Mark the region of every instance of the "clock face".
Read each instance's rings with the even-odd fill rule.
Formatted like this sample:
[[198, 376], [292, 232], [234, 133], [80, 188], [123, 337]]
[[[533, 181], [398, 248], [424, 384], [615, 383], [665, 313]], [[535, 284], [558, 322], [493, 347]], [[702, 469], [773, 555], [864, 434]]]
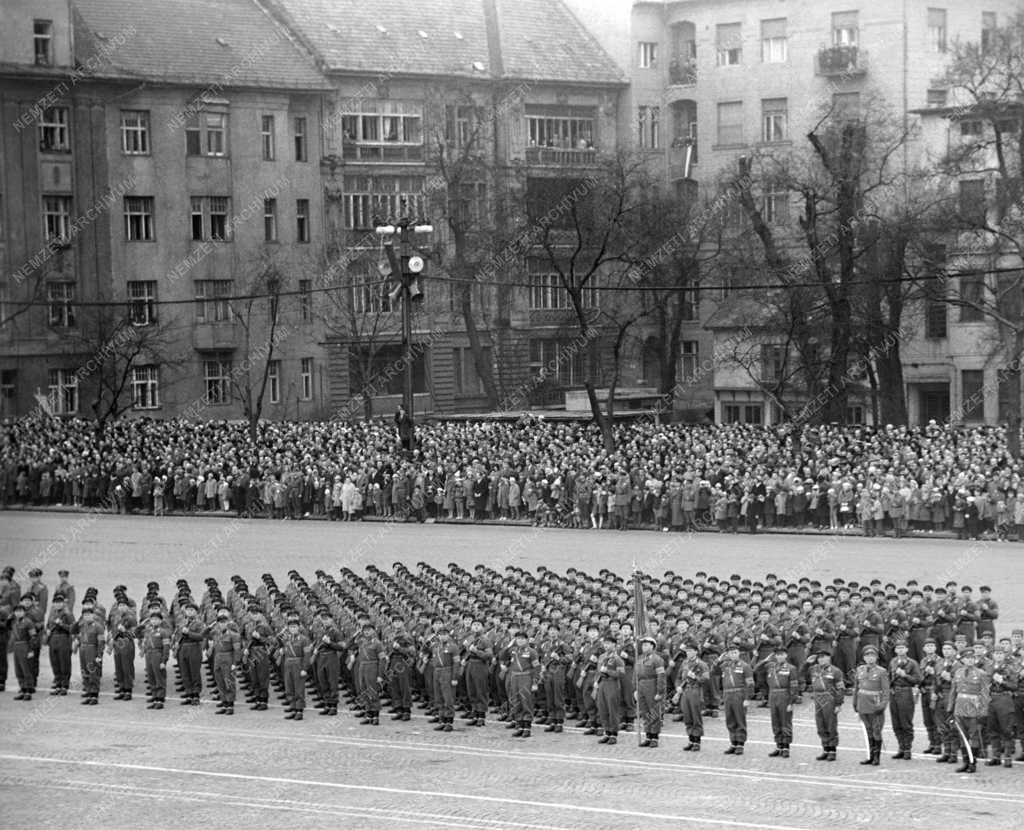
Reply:
[[411, 273], [419, 273], [423, 270], [424, 262], [420, 256], [411, 256], [408, 261], [408, 268]]

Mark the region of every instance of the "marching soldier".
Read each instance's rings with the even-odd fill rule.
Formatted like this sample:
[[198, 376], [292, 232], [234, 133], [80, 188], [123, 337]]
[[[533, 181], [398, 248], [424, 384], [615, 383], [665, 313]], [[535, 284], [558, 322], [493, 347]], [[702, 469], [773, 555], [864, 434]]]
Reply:
[[597, 742], [607, 744], [616, 744], [620, 721], [621, 695], [620, 679], [625, 670], [625, 664], [617, 649], [617, 638], [609, 632], [603, 639], [604, 650], [597, 662], [592, 692], [597, 703], [598, 715], [604, 734]]
[[455, 691], [458, 681], [459, 658], [457, 648], [451, 640], [449, 629], [443, 625], [438, 628], [431, 652], [433, 691], [433, 697], [437, 708], [435, 716], [438, 724], [434, 731], [453, 732]]
[[202, 690], [202, 656], [206, 635], [206, 627], [198, 614], [200, 608], [193, 602], [184, 603], [184, 616], [175, 635], [175, 643], [172, 649], [176, 654], [180, 671], [183, 697], [180, 705], [200, 705], [200, 697]]
[[312, 652], [312, 647], [309, 637], [300, 628], [300, 617], [296, 611], [288, 614], [286, 630], [280, 635], [279, 653], [288, 704], [288, 710], [285, 719], [292, 720], [302, 720], [305, 706], [305, 681]]
[[952, 712], [961, 742], [963, 763], [956, 771], [962, 773], [976, 773], [976, 757], [983, 747], [981, 728], [981, 719], [987, 717], [990, 700], [990, 675], [976, 666], [974, 650], [966, 647], [960, 654], [961, 665], [954, 674], [949, 694], [949, 708]]
[[211, 629], [208, 637], [210, 658], [213, 665], [214, 677], [220, 701], [215, 714], [233, 715], [236, 692], [235, 671], [241, 660], [241, 637], [236, 623], [231, 620], [230, 610], [221, 605], [217, 610], [217, 621]]
[[914, 733], [913, 725], [915, 705], [915, 689], [921, 683], [922, 677], [919, 664], [908, 656], [908, 642], [901, 638], [894, 643], [895, 654], [889, 665], [890, 681], [890, 712], [893, 728], [898, 744], [898, 750], [893, 759], [912, 760], [911, 750]]
[[131, 700], [134, 688], [135, 670], [135, 632], [138, 622], [134, 609], [130, 607], [127, 595], [121, 594], [117, 599], [116, 607], [111, 611], [108, 620], [107, 653], [112, 654], [114, 658], [115, 688], [115, 700]]
[[[25, 606], [20, 603], [14, 606], [13, 615], [12, 635], [15, 671], [16, 677], [19, 683], [19, 694], [13, 699], [21, 701], [30, 701], [35, 691], [36, 679], [33, 661], [40, 647], [40, 631], [35, 621], [28, 616]], [[3, 657], [6, 661], [6, 652]]]
[[545, 637], [539, 646], [547, 714], [546, 732], [562, 733], [566, 715], [565, 700], [567, 671], [572, 659], [569, 647], [561, 637], [558, 622], [551, 622]]
[[166, 697], [167, 677], [166, 667], [170, 654], [171, 631], [164, 619], [164, 615], [159, 602], [150, 602], [148, 621], [137, 628], [137, 633], [146, 671], [146, 680], [150, 693], [147, 709], [163, 709]]
[[689, 742], [683, 751], [700, 751], [703, 728], [702, 700], [703, 690], [710, 670], [707, 665], [698, 655], [698, 646], [696, 642], [689, 640], [684, 643], [685, 657], [678, 672], [675, 697], [680, 709], [680, 715], [675, 719], [683, 721], [688, 733]]
[[55, 593], [47, 622], [44, 642], [48, 645], [49, 657], [53, 678], [53, 686], [50, 695], [66, 695], [70, 685], [71, 675], [71, 653], [72, 631], [76, 622], [67, 607], [65, 596], [61, 593]]
[[723, 754], [742, 755], [747, 736], [746, 708], [753, 693], [753, 674], [750, 665], [739, 657], [739, 649], [736, 643], [729, 643], [720, 664], [722, 696], [724, 703], [726, 724], [731, 745]]
[[645, 636], [640, 640], [641, 648], [641, 656], [636, 666], [637, 690], [640, 719], [646, 736], [639, 746], [653, 748], [658, 746], [663, 714], [663, 703], [666, 692], [667, 675], [663, 658], [656, 653], [657, 641], [653, 636]]
[[[776, 748], [769, 753], [770, 757], [790, 757], [790, 748], [793, 732], [792, 724], [794, 700], [798, 697], [800, 686], [798, 669], [789, 661], [787, 647], [780, 641], [775, 647], [775, 653], [767, 664], [767, 672], [768, 698], [771, 722]], [[832, 646], [830, 642], [827, 646], [820, 642], [818, 647], [823, 653]]]
[[[462, 657], [469, 710], [469, 726], [484, 726], [488, 707], [489, 689], [489, 676], [490, 664], [494, 657], [493, 643], [483, 632], [483, 622], [478, 619], [473, 619], [470, 626], [470, 631], [463, 644]], [[532, 718], [532, 707], [529, 714]]]
[[990, 673], [990, 700], [988, 716], [988, 733], [992, 754], [986, 765], [1011, 767], [1014, 748], [1014, 735], [1015, 715], [1014, 694], [1018, 693], [1021, 673], [1021, 667], [1009, 654], [1010, 638], [1001, 638], [1000, 647], [993, 653], [993, 661]]
[[383, 644], [378, 637], [372, 623], [366, 621], [362, 628], [362, 635], [356, 642], [356, 670], [358, 674], [364, 715], [359, 724], [363, 725], [379, 725], [380, 699], [385, 661]]
[[321, 716], [336, 716], [339, 699], [339, 691], [341, 660], [341, 653], [346, 647], [340, 630], [332, 617], [330, 607], [324, 604], [319, 609], [319, 624], [316, 629], [315, 637], [313, 666], [316, 679], [316, 685], [322, 699]]
[[812, 655], [813, 663], [809, 671], [809, 688], [815, 707], [815, 718], [818, 736], [824, 751], [815, 759], [819, 761], [835, 761], [839, 738], [838, 731], [838, 712], [844, 700], [844, 685], [843, 672], [838, 668], [831, 665], [831, 652], [821, 645], [816, 655]]
[[102, 671], [103, 651], [106, 638], [103, 624], [95, 618], [94, 605], [83, 601], [82, 618], [76, 623], [74, 631], [74, 641], [72, 651], [79, 653], [83, 692], [82, 705], [97, 705]]
[[935, 687], [937, 668], [942, 657], [936, 652], [936, 644], [933, 638], [927, 636], [923, 643], [920, 664], [922, 678], [920, 685], [920, 699], [923, 722], [927, 732], [929, 744], [923, 754], [942, 755], [942, 741], [938, 726], [933, 692]]
[[854, 706], [863, 724], [868, 741], [869, 757], [859, 763], [863, 765], [879, 765], [886, 708], [889, 702], [890, 686], [888, 673], [878, 665], [878, 648], [872, 644], [863, 649], [862, 657], [865, 662], [858, 667], [854, 681]]
[[512, 737], [530, 738], [534, 704], [534, 693], [537, 691], [541, 668], [538, 651], [529, 645], [527, 632], [520, 630], [514, 634], [514, 645], [505, 650], [501, 658], [502, 668], [508, 672], [511, 719], [517, 725]]

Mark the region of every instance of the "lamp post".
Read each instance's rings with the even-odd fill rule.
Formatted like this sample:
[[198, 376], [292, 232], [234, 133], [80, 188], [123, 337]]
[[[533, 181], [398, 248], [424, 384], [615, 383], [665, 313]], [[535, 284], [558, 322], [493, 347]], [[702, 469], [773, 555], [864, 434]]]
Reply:
[[[433, 227], [429, 224], [412, 221], [407, 216], [393, 223], [376, 226], [375, 232], [386, 238], [384, 246], [391, 268], [392, 278], [399, 282], [389, 295], [394, 299], [401, 297], [402, 337], [405, 364], [403, 396], [403, 406], [412, 423], [414, 414], [413, 379], [413, 364], [414, 360], [412, 338], [411, 304], [414, 299], [423, 299], [417, 281], [424, 266], [423, 258], [412, 253], [411, 234], [423, 234], [433, 232]], [[395, 252], [394, 240], [397, 236], [399, 251]]]

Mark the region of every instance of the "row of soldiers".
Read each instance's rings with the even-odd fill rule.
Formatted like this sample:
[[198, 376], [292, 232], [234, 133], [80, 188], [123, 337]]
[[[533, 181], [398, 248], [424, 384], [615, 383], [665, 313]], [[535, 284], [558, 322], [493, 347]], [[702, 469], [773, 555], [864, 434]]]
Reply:
[[910, 759], [915, 708], [919, 699], [929, 742], [927, 752], [946, 762], [963, 746], [965, 772], [991, 744], [990, 761], [1009, 765], [1024, 713], [1017, 687], [1022, 645], [1020, 633], [993, 643], [998, 608], [986, 586], [977, 602], [970, 588], [843, 583], [822, 587], [809, 579], [788, 585], [770, 573], [762, 583], [697, 574], [694, 579], [640, 577], [650, 614], [644, 638], [635, 638], [629, 589], [622, 579], [604, 570], [596, 578], [570, 568], [564, 578], [542, 568], [537, 577], [512, 567], [502, 574], [479, 565], [473, 574], [451, 564], [447, 575], [420, 562], [415, 574], [397, 562], [391, 575], [370, 567], [364, 580], [345, 568], [339, 581], [320, 570], [311, 586], [294, 570], [283, 589], [266, 573], [253, 593], [238, 575], [224, 595], [211, 577], [199, 599], [183, 579], [169, 604], [156, 583], [148, 584], [142, 621], [124, 586], [117, 586], [109, 615], [90, 588], [76, 620], [58, 591], [45, 623], [34, 595], [25, 593], [13, 610], [14, 656], [23, 700], [34, 694], [40, 646], [49, 645], [55, 695], [68, 693], [72, 652], [80, 653], [84, 705], [96, 705], [104, 652], [113, 654], [116, 699], [132, 699], [137, 644], [143, 656], [150, 708], [163, 709], [167, 694], [167, 665], [174, 655], [183, 705], [199, 704], [204, 670], [220, 701], [217, 714], [233, 715], [239, 680], [254, 710], [267, 710], [271, 684], [282, 697], [288, 719], [302, 720], [309, 691], [324, 716], [336, 715], [343, 692], [367, 725], [378, 725], [383, 697], [390, 698], [394, 720], [409, 720], [416, 699], [426, 707], [441, 731], [451, 731], [458, 702], [472, 726], [482, 726], [493, 709], [519, 737], [528, 737], [538, 717], [549, 732], [561, 732], [568, 718], [609, 744], [640, 715], [644, 746], [657, 747], [665, 712], [686, 724], [689, 751], [699, 751], [705, 719], [724, 711], [732, 755], [744, 753], [747, 708], [757, 699], [770, 711], [778, 758], [789, 756], [793, 707], [810, 694], [823, 751], [819, 760], [834, 760], [838, 741], [837, 715], [848, 693], [865, 726], [869, 763], [879, 763], [885, 712], [890, 712], [901, 758]]

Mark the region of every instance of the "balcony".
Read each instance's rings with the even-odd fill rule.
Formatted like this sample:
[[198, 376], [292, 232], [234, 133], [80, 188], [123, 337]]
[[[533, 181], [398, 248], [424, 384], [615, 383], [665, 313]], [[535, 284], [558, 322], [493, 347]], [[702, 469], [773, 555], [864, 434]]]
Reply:
[[216, 323], [196, 322], [193, 326], [193, 348], [198, 351], [222, 351], [233, 350], [238, 344], [238, 334], [236, 330], [236, 324], [232, 321], [214, 322]]
[[865, 74], [868, 68], [867, 53], [857, 46], [847, 45], [839, 45], [821, 48], [816, 55], [815, 66], [816, 75], [827, 77], [857, 77]]
[[670, 85], [691, 85], [697, 82], [696, 60], [692, 58], [681, 58], [677, 57], [672, 59], [669, 64], [669, 81]]
[[597, 150], [593, 148], [579, 149], [574, 149], [543, 147], [526, 147], [526, 163], [532, 165], [581, 166], [596, 164], [597, 159]]
[[423, 145], [395, 144], [388, 143], [378, 144], [362, 144], [349, 141], [344, 141], [342, 156], [345, 161], [381, 163], [422, 163], [424, 158]]

